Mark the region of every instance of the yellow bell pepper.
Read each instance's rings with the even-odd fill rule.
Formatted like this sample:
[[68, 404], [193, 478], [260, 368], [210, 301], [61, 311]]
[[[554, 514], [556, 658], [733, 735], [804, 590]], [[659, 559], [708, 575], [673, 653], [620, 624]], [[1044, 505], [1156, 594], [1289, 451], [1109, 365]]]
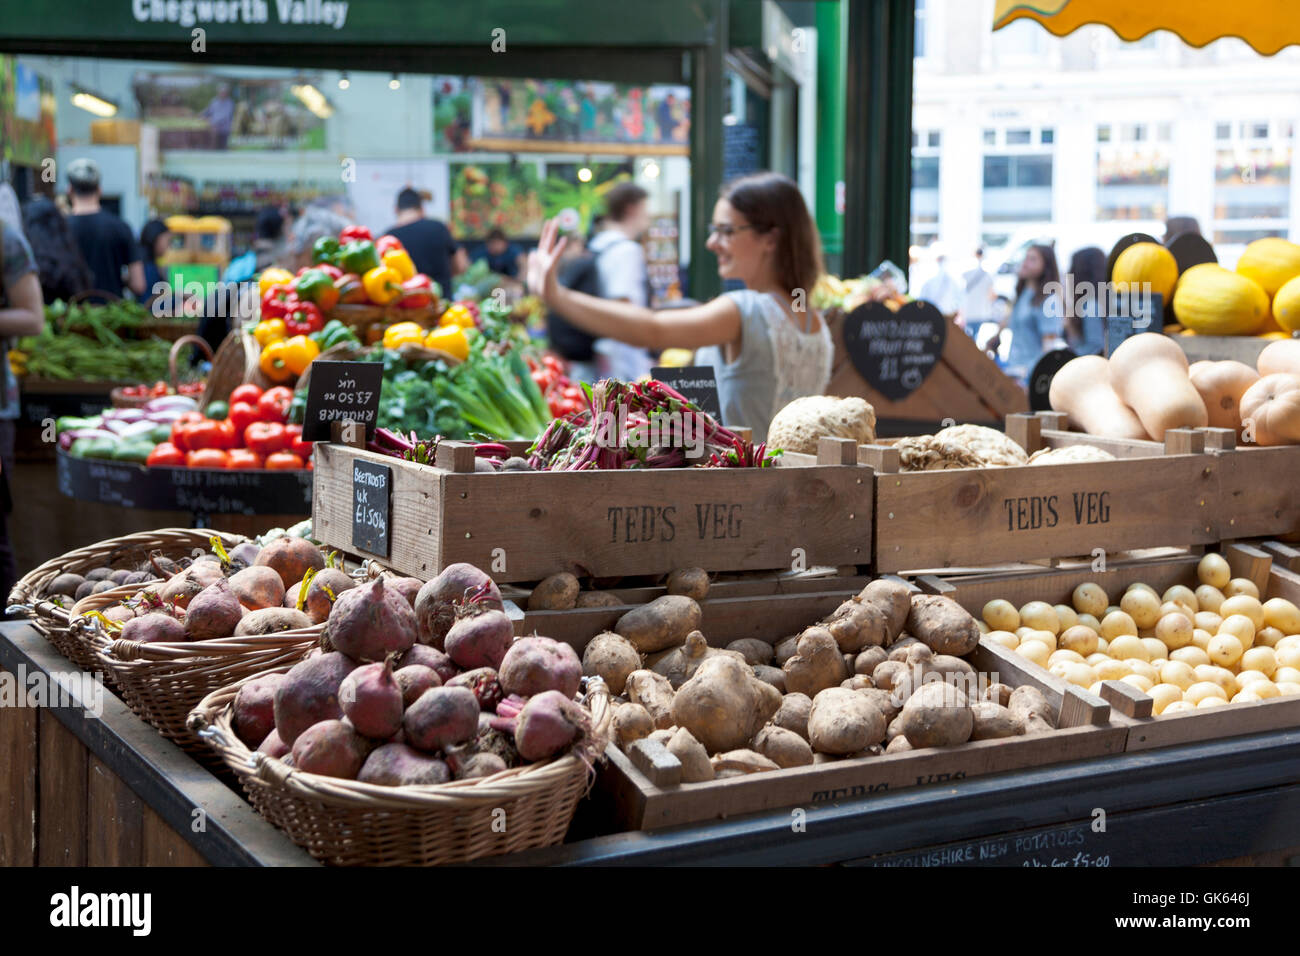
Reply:
[[428, 333], [423, 343], [427, 348], [440, 350], [454, 356], [462, 361], [467, 359], [469, 352], [469, 342], [463, 329], [456, 325], [441, 325]]
[[405, 344], [421, 344], [424, 338], [424, 329], [416, 322], [399, 322], [387, 328], [383, 336], [383, 347], [390, 349], [395, 349]]
[[362, 278], [363, 286], [368, 297], [371, 302], [380, 305], [386, 305], [397, 299], [401, 294], [401, 285], [402, 279], [398, 272], [389, 266], [382, 265], [366, 271]]
[[413, 278], [417, 271], [409, 254], [404, 248], [392, 248], [385, 252], [381, 258], [382, 264], [398, 273], [402, 281]]
[[289, 368], [287, 355], [288, 345], [287, 340], [282, 339], [272, 342], [263, 348], [259, 361], [259, 366], [263, 374], [273, 382], [278, 383], [286, 382], [294, 377], [294, 372]]
[[460, 303], [452, 303], [443, 313], [438, 322], [439, 326], [454, 326], [464, 329], [477, 327], [473, 315], [467, 307]]
[[294, 278], [293, 273], [283, 268], [268, 268], [262, 272], [258, 280], [259, 296], [259, 301], [265, 297], [267, 291], [272, 285], [281, 284], [289, 284]]
[[284, 362], [295, 376], [301, 375], [320, 352], [319, 346], [306, 335], [298, 335], [285, 340]]
[[260, 321], [253, 331], [254, 337], [258, 344], [264, 347], [272, 342], [286, 338], [286, 327], [283, 319], [268, 319]]

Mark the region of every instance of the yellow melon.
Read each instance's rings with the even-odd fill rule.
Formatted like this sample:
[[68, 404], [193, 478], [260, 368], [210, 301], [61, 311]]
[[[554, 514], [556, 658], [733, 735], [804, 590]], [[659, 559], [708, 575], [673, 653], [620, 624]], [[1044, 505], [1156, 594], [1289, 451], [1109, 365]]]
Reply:
[[1272, 314], [1276, 323], [1289, 333], [1300, 332], [1300, 276], [1290, 280], [1278, 290], [1274, 298], [1272, 306]]
[[1268, 237], [1254, 241], [1248, 245], [1237, 264], [1237, 272], [1257, 282], [1271, 298], [1289, 281], [1300, 275], [1300, 245], [1281, 238]]
[[1152, 293], [1160, 295], [1167, 303], [1178, 279], [1178, 268], [1175, 258], [1165, 247], [1155, 243], [1140, 242], [1126, 248], [1116, 259], [1111, 278], [1118, 293], [1140, 292], [1142, 284], [1149, 284]]
[[1212, 263], [1196, 265], [1185, 271], [1179, 280], [1173, 299], [1174, 311], [1180, 323], [1199, 334], [1214, 335], [1250, 335], [1260, 331], [1269, 314], [1270, 299], [1261, 286], [1253, 280]]

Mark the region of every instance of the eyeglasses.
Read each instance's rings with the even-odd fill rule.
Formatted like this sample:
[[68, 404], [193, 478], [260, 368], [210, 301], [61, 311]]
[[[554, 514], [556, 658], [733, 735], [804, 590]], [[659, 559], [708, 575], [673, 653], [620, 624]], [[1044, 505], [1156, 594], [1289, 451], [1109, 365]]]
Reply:
[[727, 224], [711, 224], [709, 232], [710, 236], [716, 235], [721, 239], [725, 241], [729, 240], [738, 232], [748, 230], [757, 231], [756, 227], [750, 225], [734, 226]]

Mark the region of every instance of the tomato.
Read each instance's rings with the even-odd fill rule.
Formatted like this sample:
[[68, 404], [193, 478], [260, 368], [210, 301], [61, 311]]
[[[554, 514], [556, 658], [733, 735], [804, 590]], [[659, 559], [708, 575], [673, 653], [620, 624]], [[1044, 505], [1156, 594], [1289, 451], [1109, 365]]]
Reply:
[[265, 467], [269, 470], [296, 470], [305, 468], [303, 460], [296, 455], [290, 452], [281, 451], [268, 455], [265, 461]]
[[202, 414], [196, 411], [184, 412], [173, 424], [171, 431], [171, 443], [178, 449], [182, 451], [189, 451], [191, 447], [186, 444], [185, 434], [187, 429], [195, 423], [204, 420]]
[[150, 391], [151, 397], [159, 397], [166, 396], [169, 390], [166, 383], [160, 381], [155, 383], [155, 384]]
[[275, 422], [255, 422], [247, 427], [244, 433], [244, 442], [248, 449], [260, 455], [267, 456], [285, 449], [290, 444], [290, 437], [286, 431], [285, 426]]
[[233, 470], [246, 469], [263, 469], [263, 457], [248, 449], [235, 449], [228, 453], [228, 463], [226, 467]]
[[276, 386], [264, 392], [258, 402], [258, 410], [262, 421], [282, 423], [287, 419], [288, 413], [293, 397], [293, 391], [283, 386]]
[[291, 424], [285, 426], [288, 443], [285, 448], [305, 461], [310, 461], [314, 448], [314, 443], [302, 440], [302, 425]]
[[202, 419], [182, 427], [181, 434], [185, 450], [192, 451], [207, 449], [225, 449], [230, 447], [231, 436], [222, 424], [229, 424], [212, 420]]
[[157, 444], [146, 460], [146, 466], [184, 466], [186, 462], [186, 457], [185, 453], [169, 442]]
[[249, 425], [261, 420], [261, 414], [256, 403], [242, 402], [232, 403], [227, 416], [227, 421], [231, 422], [236, 434], [242, 436]]
[[242, 433], [236, 431], [232, 422], [228, 418], [219, 421], [220, 439], [220, 447], [224, 450], [230, 450], [242, 446]]
[[203, 468], [224, 469], [228, 467], [228, 454], [220, 449], [206, 448], [195, 451], [190, 451], [186, 457], [186, 465], [191, 468]]
[[239, 386], [232, 390], [228, 399], [229, 404], [233, 407], [237, 403], [241, 402], [256, 406], [263, 394], [262, 389], [255, 384], [247, 383]]
[[556, 356], [548, 353], [542, 359], [543, 363], [548, 369], [552, 369], [557, 372], [564, 372], [564, 366]]

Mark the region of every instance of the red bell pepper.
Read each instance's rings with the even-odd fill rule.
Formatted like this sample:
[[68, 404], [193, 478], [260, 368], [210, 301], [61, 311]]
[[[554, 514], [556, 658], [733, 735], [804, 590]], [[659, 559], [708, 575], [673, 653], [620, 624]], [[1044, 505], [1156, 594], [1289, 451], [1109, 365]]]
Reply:
[[433, 304], [434, 296], [431, 278], [421, 273], [417, 275], [401, 283], [401, 296], [396, 304], [400, 308], [424, 308]]
[[385, 234], [375, 241], [375, 245], [376, 251], [381, 257], [387, 252], [392, 249], [404, 249], [404, 247], [398, 238], [390, 234]]
[[261, 307], [261, 319], [284, 318], [288, 310], [288, 300], [293, 294], [288, 285], [277, 284], [270, 287], [262, 298]]
[[244, 443], [248, 449], [264, 457], [284, 449], [290, 441], [283, 424], [272, 422], [257, 422], [248, 426], [244, 434]]
[[340, 233], [339, 238], [340, 244], [356, 240], [372, 240], [373, 236], [372, 232], [369, 228], [362, 225], [352, 225], [344, 228]]
[[337, 280], [345, 274], [339, 268], [331, 264], [325, 263], [318, 263], [315, 268], [329, 276], [333, 280]]
[[278, 386], [267, 390], [263, 395], [258, 404], [259, 417], [264, 421], [283, 423], [287, 418], [294, 394], [288, 387]]
[[284, 320], [288, 336], [306, 335], [320, 330], [323, 326], [323, 319], [320, 308], [316, 303], [300, 300], [294, 297], [290, 301]]

